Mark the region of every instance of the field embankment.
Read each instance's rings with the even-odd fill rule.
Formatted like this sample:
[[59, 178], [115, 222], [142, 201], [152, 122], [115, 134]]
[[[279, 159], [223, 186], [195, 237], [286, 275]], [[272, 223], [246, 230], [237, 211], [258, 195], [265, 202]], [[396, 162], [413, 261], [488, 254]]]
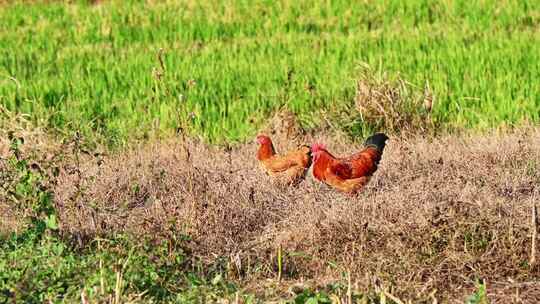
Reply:
[[[515, 298], [530, 304], [539, 299], [538, 266], [529, 264], [531, 256], [531, 205], [540, 198], [540, 132], [530, 129], [507, 134], [458, 138], [448, 136], [436, 139], [391, 138], [378, 171], [363, 193], [355, 199], [343, 196], [309, 178], [297, 187], [285, 188], [272, 184], [258, 169], [254, 156], [255, 144], [248, 144], [225, 150], [189, 140], [183, 143], [180, 138], [142, 145], [131, 150], [98, 157], [84, 154], [74, 163], [76, 153], [69, 151], [53, 190], [58, 213], [61, 234], [82, 246], [98, 236], [105, 237], [120, 233], [155, 242], [190, 236], [180, 243], [183, 252], [189, 252], [190, 266], [201, 265], [203, 273], [221, 273], [224, 278], [238, 283], [241, 289], [266, 297], [285, 296], [287, 287], [295, 284], [315, 288], [334, 282], [344, 282], [343, 273], [350, 273], [355, 293], [384, 288], [400, 298], [430, 301], [434, 297], [440, 300], [463, 299], [473, 291], [476, 280], [485, 280], [492, 303], [506, 303]], [[357, 147], [335, 137], [317, 136], [316, 139], [329, 143], [329, 148], [340, 153], [353, 152]], [[280, 247], [283, 256], [282, 283], [277, 283], [276, 253]], [[278, 148], [294, 145], [294, 141], [277, 140]], [[269, 295], [264, 291], [268, 288], [275, 291]]]

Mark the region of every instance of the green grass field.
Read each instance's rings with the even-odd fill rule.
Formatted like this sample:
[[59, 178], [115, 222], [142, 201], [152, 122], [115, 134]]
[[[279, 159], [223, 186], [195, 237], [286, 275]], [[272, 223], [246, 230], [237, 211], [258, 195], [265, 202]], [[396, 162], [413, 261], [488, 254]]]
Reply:
[[[56, 3], [39, 5], [17, 4], [0, 6], [0, 102], [11, 111], [28, 114], [36, 124], [62, 131], [80, 129], [86, 134], [115, 144], [156, 134], [168, 134], [182, 125], [214, 142], [223, 140], [238, 141], [253, 135], [273, 110], [284, 105], [299, 116], [304, 127], [312, 127], [320, 123], [319, 109], [330, 110], [352, 103], [359, 66], [367, 63], [375, 73], [386, 73], [391, 77], [398, 75], [422, 89], [428, 83], [436, 98], [433, 117], [444, 129], [463, 128], [485, 128], [540, 121], [540, 87], [531, 79], [540, 73], [540, 4], [532, 1], [360, 1], [353, 5], [346, 1], [334, 1], [315, 4], [305, 1], [227, 1], [215, 4], [186, 1], [112, 3], [69, 5]], [[158, 60], [159, 49], [163, 49], [163, 67]]]

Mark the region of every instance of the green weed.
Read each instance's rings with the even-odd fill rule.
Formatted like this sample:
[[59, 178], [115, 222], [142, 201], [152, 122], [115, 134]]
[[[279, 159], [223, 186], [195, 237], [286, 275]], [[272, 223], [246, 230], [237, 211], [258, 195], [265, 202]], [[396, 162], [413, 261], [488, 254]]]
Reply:
[[14, 210], [20, 210], [22, 214], [27, 214], [28, 228], [24, 237], [39, 238], [48, 231], [53, 231], [58, 229], [57, 216], [53, 200], [52, 192], [49, 188], [51, 183], [54, 183], [54, 179], [45, 172], [38, 164], [23, 156], [20, 150], [21, 146], [24, 142], [23, 137], [16, 137], [11, 131], [9, 135], [11, 143], [10, 148], [12, 155], [7, 161], [9, 166], [3, 173], [0, 186], [0, 190]]
[[487, 296], [486, 286], [485, 282], [477, 282], [476, 284], [477, 290], [466, 300], [466, 304], [488, 304], [489, 302]]

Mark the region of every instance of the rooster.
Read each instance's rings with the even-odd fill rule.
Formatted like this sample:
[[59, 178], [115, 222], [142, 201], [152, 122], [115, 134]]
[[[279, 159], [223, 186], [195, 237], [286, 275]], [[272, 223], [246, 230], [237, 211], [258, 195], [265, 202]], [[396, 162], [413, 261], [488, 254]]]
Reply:
[[260, 145], [257, 154], [257, 158], [261, 166], [266, 173], [272, 177], [290, 184], [296, 183], [297, 182], [304, 177], [307, 170], [311, 164], [311, 150], [309, 146], [302, 146], [298, 149], [282, 155], [276, 154], [272, 141], [268, 136], [260, 135], [256, 137], [259, 145]]
[[337, 158], [328, 152], [323, 144], [315, 144], [312, 147], [313, 161], [313, 176], [317, 179], [341, 191], [352, 195], [362, 188], [369, 180], [376, 170], [382, 155], [388, 137], [382, 133], [378, 133], [368, 137], [364, 144], [364, 149], [346, 158]]

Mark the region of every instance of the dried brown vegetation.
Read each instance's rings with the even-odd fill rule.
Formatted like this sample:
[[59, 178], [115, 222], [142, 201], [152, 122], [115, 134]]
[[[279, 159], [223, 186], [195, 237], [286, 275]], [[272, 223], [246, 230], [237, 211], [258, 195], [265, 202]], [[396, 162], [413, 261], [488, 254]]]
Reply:
[[355, 105], [356, 109], [361, 116], [363, 122], [382, 129], [403, 133], [431, 133], [439, 128], [434, 128], [436, 121], [432, 118], [431, 113], [435, 98], [427, 82], [422, 90], [398, 76], [392, 78], [385, 74], [378, 75], [367, 67], [361, 67], [357, 83], [355, 97]]
[[[150, 239], [170, 238], [189, 235], [186, 247], [198, 262], [227, 270], [228, 277], [257, 292], [263, 292], [266, 287], [264, 279], [277, 277], [276, 250], [282, 248], [284, 259], [281, 286], [299, 282], [316, 285], [342, 279], [342, 272], [351, 273], [352, 284], [361, 291], [384, 287], [402, 299], [432, 302], [432, 298], [461, 300], [470, 293], [477, 278], [486, 280], [492, 303], [533, 303], [540, 299], [539, 266], [528, 264], [531, 252], [531, 203], [540, 197], [540, 130], [522, 130], [509, 134], [459, 138], [419, 139], [391, 138], [377, 172], [359, 198], [346, 197], [308, 178], [298, 186], [289, 188], [273, 185], [257, 166], [255, 156], [256, 144], [248, 144], [230, 149], [219, 149], [194, 141], [183, 143], [175, 140], [144, 145], [103, 158], [90, 155], [82, 155], [75, 171], [74, 157], [66, 158], [54, 195], [60, 212], [61, 231], [79, 237], [81, 242], [92, 235], [124, 232]], [[343, 154], [355, 151], [359, 147], [321, 136], [332, 150]], [[277, 141], [281, 147], [295, 143]]]

